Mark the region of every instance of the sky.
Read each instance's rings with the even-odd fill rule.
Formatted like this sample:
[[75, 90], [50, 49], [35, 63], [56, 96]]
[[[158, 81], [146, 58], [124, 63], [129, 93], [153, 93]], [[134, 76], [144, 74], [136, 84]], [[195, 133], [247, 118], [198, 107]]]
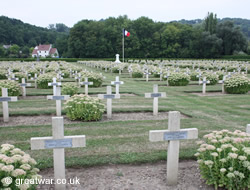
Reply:
[[63, 23], [70, 27], [71, 27], [79, 21], [84, 19], [95, 20], [104, 19], [110, 17], [117, 17], [121, 15], [127, 15], [130, 19], [134, 20], [142, 16], [146, 16], [156, 21], [169, 22], [169, 21], [185, 19], [187, 20], [196, 19], [204, 19], [208, 12], [216, 13], [218, 18], [223, 18], [227, 17], [234, 18], [241, 18], [250, 19], [250, 0], [36, 0], [0, 0], [0, 15], [21, 20], [26, 23], [38, 26], [46, 27], [50, 24]]

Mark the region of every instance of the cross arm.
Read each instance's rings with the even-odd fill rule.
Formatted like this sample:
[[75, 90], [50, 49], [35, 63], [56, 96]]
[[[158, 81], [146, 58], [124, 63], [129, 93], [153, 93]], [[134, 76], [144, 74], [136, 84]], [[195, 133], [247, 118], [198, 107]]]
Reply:
[[67, 100], [71, 97], [68, 95], [64, 95], [60, 96], [47, 96], [47, 100]]
[[152, 142], [166, 141], [169, 140], [167, 137], [172, 136], [173, 139], [170, 140], [176, 140], [190, 139], [194, 139], [198, 138], [198, 129], [196, 128], [190, 128], [188, 129], [182, 129], [178, 131], [162, 130], [153, 130], [149, 131], [149, 140]]
[[54, 148], [73, 148], [86, 147], [86, 139], [85, 135], [79, 135], [77, 136], [66, 136], [62, 139], [53, 139], [53, 137], [35, 137], [30, 139], [31, 143], [31, 150], [51, 149]]

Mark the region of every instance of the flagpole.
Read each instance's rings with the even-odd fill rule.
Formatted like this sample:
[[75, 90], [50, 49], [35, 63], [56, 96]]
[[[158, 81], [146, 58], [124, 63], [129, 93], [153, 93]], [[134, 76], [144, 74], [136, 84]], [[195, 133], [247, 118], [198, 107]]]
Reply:
[[123, 35], [123, 41], [122, 39], [123, 43], [122, 41], [123, 46], [122, 44], [123, 51], [122, 49], [123, 53], [123, 64], [124, 62], [124, 28], [122, 33]]

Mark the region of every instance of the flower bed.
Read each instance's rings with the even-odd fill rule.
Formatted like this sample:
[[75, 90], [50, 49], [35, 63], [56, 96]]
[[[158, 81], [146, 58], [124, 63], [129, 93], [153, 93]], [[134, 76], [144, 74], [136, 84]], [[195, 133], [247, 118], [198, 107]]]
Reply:
[[171, 74], [168, 79], [168, 82], [170, 86], [184, 86], [188, 85], [190, 80], [190, 76], [184, 73], [171, 73]]
[[235, 75], [231, 77], [226, 79], [224, 84], [225, 86], [225, 91], [230, 94], [243, 94], [248, 93], [248, 92], [250, 89], [250, 81], [247, 77], [239, 75]]
[[210, 185], [214, 185], [216, 190], [219, 187], [224, 187], [227, 189], [245, 189], [250, 188], [249, 178], [250, 168], [250, 134], [236, 130], [235, 132], [231, 132], [227, 130], [223, 130], [221, 131], [215, 131], [211, 133], [204, 136], [204, 142], [202, 141], [196, 142], [201, 145], [197, 153], [194, 155], [197, 157], [202, 176], [206, 181], [206, 183]]
[[40, 171], [36, 167], [35, 169], [36, 161], [27, 154], [19, 149], [20, 148], [16, 148], [12, 145], [8, 144], [3, 144], [2, 146], [1, 144], [0, 155], [0, 189], [9, 189], [7, 190], [14, 189], [35, 189], [36, 185], [37, 184], [25, 184], [25, 183], [17, 185], [16, 187], [17, 181], [22, 181], [19, 179], [25, 180], [29, 180], [33, 179], [35, 182], [35, 179], [41, 179], [41, 176], [36, 174]]
[[21, 93], [21, 88], [17, 82], [10, 80], [1, 80], [0, 83], [0, 93], [2, 96], [2, 92], [1, 88], [7, 88], [8, 90], [8, 96], [19, 96]]
[[67, 117], [71, 120], [91, 121], [97, 121], [102, 119], [102, 117], [104, 110], [104, 106], [101, 102], [100, 99], [91, 97], [87, 95], [79, 94], [81, 95], [75, 95], [68, 99], [65, 104], [66, 104], [65, 108]]

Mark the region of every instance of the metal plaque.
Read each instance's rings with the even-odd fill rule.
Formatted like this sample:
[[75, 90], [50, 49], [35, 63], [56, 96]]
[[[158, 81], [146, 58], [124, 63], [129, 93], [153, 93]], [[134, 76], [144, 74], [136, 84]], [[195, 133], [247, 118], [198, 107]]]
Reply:
[[25, 87], [29, 84], [20, 84], [20, 86]]
[[9, 97], [0, 97], [0, 102], [11, 101], [11, 98]]
[[152, 93], [151, 96], [151, 98], [160, 97], [161, 97], [161, 93]]
[[54, 140], [45, 140], [45, 147], [46, 149], [61, 148], [68, 148], [72, 147], [72, 139], [58, 139]]
[[164, 140], [178, 140], [187, 139], [188, 132], [186, 131], [175, 131], [171, 132], [165, 132], [164, 135]]
[[113, 83], [114, 85], [121, 84], [121, 81], [117, 82], [119, 81], [116, 81]]
[[53, 100], [64, 100], [65, 97], [63, 96], [52, 96]]
[[104, 95], [104, 99], [114, 99], [115, 97], [115, 95]]

